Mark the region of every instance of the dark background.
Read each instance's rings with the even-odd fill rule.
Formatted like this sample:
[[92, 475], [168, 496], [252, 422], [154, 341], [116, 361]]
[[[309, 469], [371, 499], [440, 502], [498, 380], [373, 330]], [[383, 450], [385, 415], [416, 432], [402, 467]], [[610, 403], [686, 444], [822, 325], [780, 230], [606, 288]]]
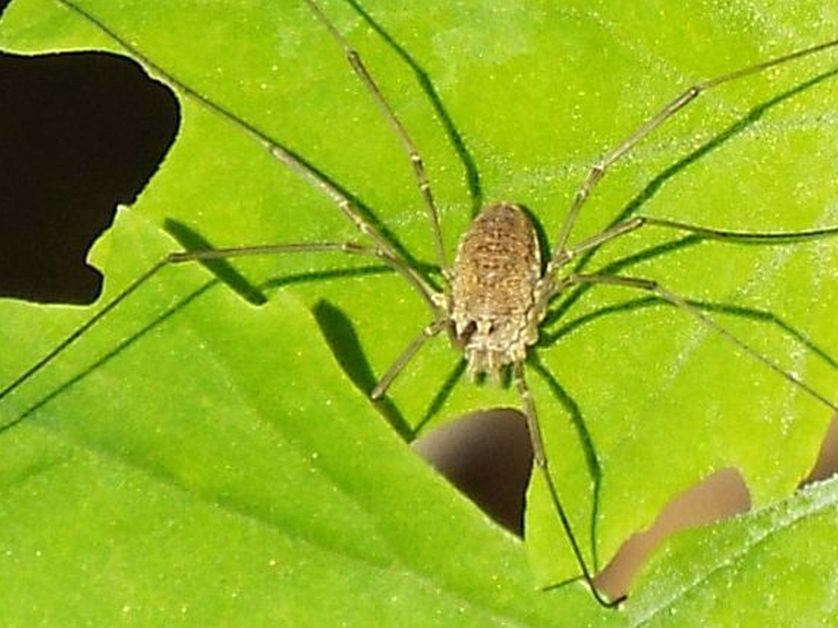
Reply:
[[[151, 80], [133, 61], [112, 55], [85, 52], [27, 57], [0, 52], [0, 295], [46, 302], [91, 303], [101, 289], [101, 275], [84, 263], [88, 248], [110, 224], [117, 204], [130, 204], [156, 169], [177, 132], [178, 105], [169, 89]], [[0, 0], [0, 13], [9, 1]]]

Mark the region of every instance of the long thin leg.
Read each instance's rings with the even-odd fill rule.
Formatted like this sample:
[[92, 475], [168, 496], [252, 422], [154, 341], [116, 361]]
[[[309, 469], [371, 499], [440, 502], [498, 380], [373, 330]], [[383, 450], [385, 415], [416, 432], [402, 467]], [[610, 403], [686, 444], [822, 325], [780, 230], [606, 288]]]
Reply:
[[562, 250], [558, 256], [549, 262], [545, 274], [550, 280], [545, 282], [539, 294], [536, 309], [545, 308], [553, 297], [570, 286], [566, 277], [555, 283], [556, 274], [562, 266], [573, 259], [581, 253], [597, 248], [608, 242], [646, 226], [655, 226], [688, 232], [700, 237], [733, 243], [756, 245], [778, 245], [791, 244], [833, 236], [838, 236], [838, 226], [793, 232], [751, 232], [717, 229], [676, 221], [639, 216], [613, 226], [594, 236]]
[[351, 242], [323, 242], [319, 243], [301, 243], [223, 248], [201, 251], [188, 251], [173, 253], [168, 256], [169, 263], [178, 263], [194, 261], [252, 256], [260, 256], [298, 252], [338, 252], [379, 258], [395, 270], [402, 273], [425, 301], [434, 314], [438, 314], [438, 306], [442, 297], [417, 275], [409, 271], [410, 267], [405, 268], [406, 262], [399, 256], [394, 256], [376, 246], [369, 246]]
[[407, 364], [416, 354], [426, 342], [437, 335], [449, 322], [449, 318], [445, 317], [437, 320], [427, 326], [413, 339], [380, 380], [370, 394], [370, 397], [374, 400], [380, 399], [385, 393], [393, 381]]
[[313, 168], [301, 157], [274, 141], [269, 135], [248, 122], [207, 98], [167, 72], [106, 24], [91, 13], [68, 0], [61, 0], [62, 4], [91, 23], [131, 53], [144, 64], [207, 109], [225, 119], [258, 141], [276, 158], [283, 163], [291, 170], [322, 191], [334, 201], [345, 215], [361, 233], [369, 237], [388, 259], [400, 260], [400, 264], [393, 267], [413, 285], [421, 285], [425, 298], [439, 308], [441, 303], [431, 285], [417, 272], [410, 265], [399, 252], [394, 249], [380, 231], [364, 217], [350, 198], [326, 177]]
[[422, 158], [413, 140], [365, 66], [360, 55], [349, 43], [314, 0], [304, 0], [315, 15], [325, 26], [332, 36], [342, 48], [353, 71], [369, 91], [382, 113], [397, 135], [410, 161], [419, 190], [423, 198], [432, 229], [436, 248], [438, 261], [443, 272], [443, 276], [447, 276], [447, 264], [438, 213]]
[[562, 254], [582, 206], [595, 186], [604, 176], [608, 168], [616, 162], [657, 128], [704, 92], [725, 83], [804, 57], [838, 46], [838, 38], [831, 41], [803, 49], [728, 73], [696, 83], [666, 105], [655, 115], [642, 125], [615, 148], [605, 155], [591, 170], [574, 197], [553, 251], [554, 260]]
[[432, 308], [438, 311], [441, 306], [442, 301], [437, 292], [430, 285], [387, 241], [373, 225], [362, 217], [353, 203], [346, 195], [330, 182], [311, 169], [290, 152], [275, 144], [268, 144], [269, 152], [293, 171], [309, 181], [335, 201], [338, 206], [362, 234], [369, 236], [373, 241], [378, 255], [384, 259], [399, 262], [393, 266], [412, 285], [418, 288]]
[[541, 472], [548, 487], [552, 501], [584, 579], [589, 587], [595, 600], [605, 607], [613, 607], [619, 604], [624, 600], [625, 596], [612, 600], [605, 599], [596, 588], [593, 581], [593, 576], [585, 560], [572, 529], [569, 519], [563, 506], [549, 470], [548, 462], [534, 402], [526, 382], [523, 363], [514, 363], [513, 372], [515, 384], [521, 400], [527, 422], [533, 453], [533, 464]]
[[324, 252], [341, 252], [354, 255], [377, 257], [395, 268], [402, 263], [401, 259], [388, 257], [377, 248], [350, 242], [322, 242], [318, 243], [300, 243], [177, 252], [171, 253], [157, 262], [138, 277], [90, 318], [72, 332], [45, 355], [6, 386], [0, 392], [0, 401], [46, 366], [121, 303], [164, 268], [176, 264], [197, 261], [249, 256], [259, 256], [289, 253]]
[[778, 245], [791, 244], [838, 235], [838, 226], [791, 232], [753, 232], [718, 229], [665, 219], [642, 216], [637, 216], [624, 222], [615, 225], [594, 236], [562, 250], [556, 258], [550, 262], [548, 273], [555, 270], [581, 253], [596, 248], [609, 241], [639, 229], [644, 226], [655, 226], [688, 232], [704, 238], [742, 244], [765, 245]]
[[577, 274], [565, 277], [566, 285], [591, 284], [602, 284], [628, 287], [650, 292], [680, 308], [718, 333], [752, 357], [807, 393], [813, 398], [834, 411], [838, 411], [838, 405], [814, 389], [794, 374], [786, 370], [774, 361], [756, 350], [682, 297], [662, 287], [655, 281], [638, 278], [613, 275]]

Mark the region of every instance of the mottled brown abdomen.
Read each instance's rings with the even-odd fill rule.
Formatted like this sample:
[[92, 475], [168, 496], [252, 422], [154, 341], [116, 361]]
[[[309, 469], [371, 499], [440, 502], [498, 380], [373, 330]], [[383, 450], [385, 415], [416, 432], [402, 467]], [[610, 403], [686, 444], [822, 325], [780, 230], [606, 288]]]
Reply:
[[498, 377], [502, 366], [524, 359], [526, 347], [536, 341], [537, 330], [532, 320], [536, 287], [540, 279], [541, 268], [539, 245], [533, 225], [527, 215], [519, 206], [509, 203], [500, 203], [485, 208], [472, 223], [460, 241], [453, 274], [452, 299], [452, 315], [458, 339], [463, 344], [471, 375], [486, 371]]

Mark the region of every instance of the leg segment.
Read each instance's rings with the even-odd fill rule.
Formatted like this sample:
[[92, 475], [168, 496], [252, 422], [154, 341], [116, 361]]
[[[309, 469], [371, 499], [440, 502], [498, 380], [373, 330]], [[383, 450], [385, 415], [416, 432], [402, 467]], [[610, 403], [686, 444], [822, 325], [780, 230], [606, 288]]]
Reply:
[[621, 286], [641, 290], [652, 293], [664, 300], [673, 304], [718, 333], [749, 355], [804, 391], [816, 400], [834, 411], [838, 411], [838, 406], [824, 395], [814, 389], [796, 375], [788, 371], [771, 359], [756, 350], [682, 297], [662, 287], [655, 281], [637, 278], [612, 275], [576, 274], [566, 277], [567, 285], [590, 284], [599, 284]]
[[431, 286], [388, 242], [380, 232], [368, 221], [363, 217], [349, 197], [333, 184], [311, 168], [289, 151], [276, 144], [268, 143], [267, 146], [271, 154], [286, 165], [290, 169], [304, 178], [331, 198], [362, 234], [370, 237], [373, 241], [379, 257], [395, 262], [394, 267], [408, 282], [420, 291], [428, 304], [436, 311], [439, 307], [440, 301], [435, 290]]
[[690, 233], [698, 237], [726, 242], [753, 245], [780, 245], [791, 244], [838, 235], [838, 226], [795, 232], [752, 232], [725, 230], [705, 227], [682, 222], [642, 216], [638, 216], [613, 226], [594, 236], [563, 250], [552, 260], [548, 264], [545, 275], [550, 280], [543, 283], [543, 287], [539, 293], [537, 309], [546, 308], [551, 299], [570, 286], [566, 277], [556, 283], [555, 278], [560, 268], [583, 252], [595, 249], [608, 242], [646, 226], [656, 226]]
[[734, 243], [756, 245], [780, 245], [791, 244], [838, 235], [838, 226], [793, 232], [753, 232], [716, 229], [677, 221], [641, 216], [637, 216], [607, 229], [600, 233], [575, 245], [563, 249], [550, 263], [550, 269], [554, 271], [581, 253], [596, 248], [609, 241], [639, 229], [644, 226], [656, 226], [691, 233], [700, 237]]
[[803, 49], [725, 74], [696, 83], [666, 105], [656, 114], [642, 125], [621, 143], [604, 156], [592, 169], [575, 195], [553, 251], [553, 261], [562, 255], [582, 205], [610, 167], [667, 120], [695, 99], [702, 93], [720, 85], [804, 57], [838, 46], [838, 39]]
[[624, 600], [625, 596], [612, 600], [605, 599], [596, 588], [593, 581], [593, 576], [586, 563], [573, 531], [568, 517], [562, 505], [556, 488], [549, 470], [547, 458], [537, 417], [535, 405], [525, 379], [523, 363], [514, 363], [513, 372], [514, 381], [521, 400], [527, 423], [533, 451], [533, 464], [543, 476], [549, 490], [553, 504], [563, 527], [583, 577], [597, 602], [605, 607], [615, 607]]
[[364, 64], [359, 54], [334, 25], [314, 0], [305, 0], [314, 14], [325, 26], [332, 36], [342, 48], [353, 71], [370, 93], [384, 116], [396, 134], [410, 162], [430, 220], [437, 252], [438, 261], [443, 271], [447, 271], [447, 265], [438, 214], [423, 161], [414, 142], [391, 106], [384, 97], [382, 92]]
[[169, 254], [151, 267], [131, 283], [90, 318], [66, 337], [49, 352], [2, 389], [0, 395], [0, 401], [46, 366], [102, 319], [163, 269], [171, 265], [189, 262], [216, 259], [289, 253], [338, 252], [378, 258], [395, 268], [403, 263], [400, 258], [390, 258], [377, 248], [354, 243], [320, 242], [322, 243], [301, 243], [178, 252]]
[[407, 364], [416, 354], [426, 342], [437, 335], [449, 323], [449, 319], [446, 317], [437, 320], [424, 328], [410, 343], [377, 384], [370, 394], [370, 397], [374, 400], [380, 399], [385, 393], [393, 381]]

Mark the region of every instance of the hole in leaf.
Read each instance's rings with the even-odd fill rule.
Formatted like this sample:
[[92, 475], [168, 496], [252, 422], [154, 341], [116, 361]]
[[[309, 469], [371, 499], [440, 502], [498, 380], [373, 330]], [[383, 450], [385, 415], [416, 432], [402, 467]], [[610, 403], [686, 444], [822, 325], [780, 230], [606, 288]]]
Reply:
[[472, 413], [432, 431], [412, 443], [411, 447], [498, 523], [519, 536], [523, 536], [525, 494], [532, 466], [532, 452], [525, 419], [520, 412], [510, 409], [496, 409]]
[[733, 468], [725, 468], [713, 474], [675, 497], [664, 507], [648, 530], [634, 534], [623, 544], [611, 561], [595, 578], [596, 584], [613, 598], [627, 593], [636, 574], [655, 549], [668, 537], [681, 530], [718, 521], [749, 510], [751, 502], [747, 486], [739, 471]]
[[124, 57], [100, 52], [79, 52], [31, 56], [0, 53], [0, 74], [4, 79], [0, 97], [0, 220], [0, 295], [42, 302], [91, 303], [101, 291], [101, 274], [84, 262], [90, 246], [112, 222], [117, 203], [130, 204], [148, 181], [173, 141], [178, 125], [178, 105], [170, 89], [149, 78], [138, 64]]

